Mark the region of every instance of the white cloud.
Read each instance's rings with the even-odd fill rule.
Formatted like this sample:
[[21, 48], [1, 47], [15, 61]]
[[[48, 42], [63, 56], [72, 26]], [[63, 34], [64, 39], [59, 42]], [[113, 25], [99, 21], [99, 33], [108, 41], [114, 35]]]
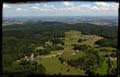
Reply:
[[111, 12], [109, 11], [114, 12], [116, 11], [117, 13], [119, 5], [118, 3], [113, 3], [101, 2], [96, 2], [95, 4], [97, 5], [100, 11], [107, 12]]
[[29, 11], [27, 9], [19, 8], [17, 8], [16, 11]]
[[108, 3], [104, 2], [96, 2], [95, 4], [99, 6], [110, 7], [110, 5]]
[[86, 10], [86, 9], [90, 10], [93, 6], [92, 5], [84, 4], [83, 5], [79, 5], [78, 8], [81, 9]]
[[30, 8], [42, 11], [54, 11], [58, 9], [53, 5], [43, 4], [45, 5], [37, 6], [33, 6]]
[[35, 9], [40, 9], [40, 8], [36, 6], [33, 6], [30, 8]]
[[55, 6], [53, 5], [44, 4], [43, 7], [46, 8], [53, 8], [54, 10]]
[[34, 5], [38, 6], [41, 5], [37, 3]]
[[6, 4], [3, 4], [3, 8], [10, 8], [12, 7]]
[[106, 5], [99, 6], [95, 5], [85, 4], [80, 5], [71, 7], [69, 7], [60, 9], [59, 11], [66, 12], [74, 12], [78, 13], [76, 12], [81, 13], [95, 13], [93, 14], [98, 13], [102, 13], [100, 12], [107, 13], [112, 13], [110, 14], [117, 12], [118, 10], [115, 11], [115, 10], [110, 7], [107, 6], [106, 8]]
[[[98, 2], [94, 3], [97, 5], [88, 4], [84, 4], [73, 6], [73, 2], [71, 5], [71, 2], [61, 2], [63, 3], [67, 6], [68, 6], [70, 7], [66, 7], [58, 8], [53, 5], [44, 4], [43, 6], [39, 7], [41, 10], [42, 11], [46, 11], [51, 12], [49, 11], [54, 12], [56, 12], [61, 13], [66, 12], [70, 13], [68, 12], [83, 12], [81, 13], [85, 12], [83, 13], [88, 12], [89, 14], [89, 12], [93, 13], [97, 12], [101, 13], [99, 12], [108, 13], [119, 11], [117, 9], [116, 11], [114, 10], [115, 8], [110, 7], [113, 6], [114, 7], [119, 5], [114, 3], [115, 4], [113, 4], [102, 2]], [[37, 10], [37, 7], [36, 8]]]
[[65, 1], [62, 3], [66, 6], [73, 6], [73, 4], [74, 3]]
[[56, 11], [58, 9], [53, 5], [48, 4], [50, 5], [46, 4], [44, 4], [42, 8], [41, 6], [42, 9], [46, 9], [47, 12], [47, 10], [50, 11]]
[[46, 4], [42, 5], [45, 7], [48, 7], [48, 5]]
[[94, 6], [90, 9], [98, 10], [100, 9], [96, 6]]
[[[58, 15], [56, 14], [61, 15], [59, 14], [63, 15], [61, 14], [65, 15], [64, 14], [68, 15], [75, 14], [73, 15], [78, 14], [78, 15], [80, 14], [87, 15], [91, 14], [89, 15], [94, 14], [92, 15], [98, 14], [109, 15], [107, 14], [112, 15], [117, 15], [118, 11], [118, 7], [119, 5], [118, 3], [108, 2], [110, 3], [104, 2], [97, 2], [90, 4], [86, 4], [88, 3], [84, 4], [74, 5], [74, 2], [71, 2], [67, 1], [69, 2], [64, 1], [66, 2], [61, 2], [61, 5], [44, 3], [40, 4], [42, 3], [29, 4], [31, 5], [27, 4], [29, 5], [24, 4], [18, 5], [14, 4], [16, 5], [10, 4], [3, 4], [3, 7], [6, 8], [11, 8], [12, 6], [12, 10], [11, 9], [7, 9], [8, 12], [8, 10], [13, 11], [15, 11], [16, 10], [18, 14], [20, 12], [21, 14], [21, 12], [25, 14], [27, 13], [28, 15], [28, 12], [25, 11], [29, 11], [29, 13], [39, 14], [44, 14], [42, 15], [49, 14], [54, 14]], [[64, 3], [64, 7], [63, 5]], [[15, 6], [17, 7], [14, 7]], [[65, 7], [66, 6], [68, 7]]]
[[110, 4], [111, 8], [116, 9], [118, 10], [119, 6], [119, 3], [112, 3]]

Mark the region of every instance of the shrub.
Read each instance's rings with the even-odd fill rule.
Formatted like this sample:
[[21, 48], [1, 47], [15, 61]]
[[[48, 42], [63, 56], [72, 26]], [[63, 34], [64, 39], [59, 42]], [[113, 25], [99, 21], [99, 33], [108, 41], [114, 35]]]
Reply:
[[79, 38], [78, 42], [82, 42], [84, 40], [80, 39]]
[[46, 55], [50, 53], [47, 49], [42, 49], [35, 51], [40, 55]]
[[59, 59], [61, 62], [62, 63], [65, 61], [61, 58], [63, 57], [59, 57]]
[[117, 57], [117, 53], [113, 53], [109, 56], [113, 57]]
[[74, 45], [74, 48], [72, 49], [77, 50], [83, 50], [84, 51], [88, 49], [89, 48], [91, 47], [88, 45]]
[[53, 44], [57, 44], [61, 43], [63, 46], [64, 43], [61, 39], [57, 38], [55, 38], [51, 40]]
[[69, 70], [71, 69], [67, 69], [67, 72], [71, 71]]
[[86, 41], [86, 39], [79, 39], [78, 42]]

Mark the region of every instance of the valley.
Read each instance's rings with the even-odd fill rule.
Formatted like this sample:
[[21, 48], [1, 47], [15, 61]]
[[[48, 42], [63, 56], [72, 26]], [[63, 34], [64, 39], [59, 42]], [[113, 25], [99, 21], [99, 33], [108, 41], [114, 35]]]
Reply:
[[117, 66], [116, 62], [117, 54], [116, 56], [117, 48], [116, 50], [117, 44], [117, 39], [116, 41], [117, 35], [117, 27], [115, 26], [102, 26], [85, 23], [67, 24], [52, 22], [53, 23], [38, 22], [29, 24], [29, 22], [26, 22], [26, 24], [13, 25], [7, 26], [3, 26], [3, 43], [2, 48], [3, 48], [2, 52], [3, 56], [3, 73], [6, 74], [13, 74], [21, 73], [21, 75], [29, 75], [30, 73], [34, 74], [53, 75], [90, 75], [88, 74], [97, 75], [105, 75], [109, 73], [110, 74], [115, 74], [115, 70]]

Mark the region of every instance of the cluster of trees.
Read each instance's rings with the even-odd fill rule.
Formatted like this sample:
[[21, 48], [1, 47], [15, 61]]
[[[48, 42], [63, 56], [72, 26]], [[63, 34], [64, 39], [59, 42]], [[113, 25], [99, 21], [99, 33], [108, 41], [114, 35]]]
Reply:
[[50, 53], [52, 51], [59, 50], [63, 50], [65, 48], [61, 46], [51, 45], [53, 46], [48, 46], [43, 49], [36, 50], [34, 53], [40, 55], [46, 55]]
[[83, 44], [85, 45], [79, 45], [75, 44], [73, 48], [75, 50], [80, 50], [84, 51], [91, 47], [92, 46], [87, 45]]
[[97, 67], [98, 69], [99, 64], [103, 62], [103, 59], [99, 56], [98, 51], [91, 49], [87, 51], [87, 53], [88, 55], [81, 57], [75, 60], [72, 60], [68, 61], [68, 64], [72, 66], [77, 67], [85, 71], [87, 75], [88, 74], [92, 74], [92, 75], [96, 74], [95, 70], [96, 70]]
[[78, 42], [86, 41], [86, 39], [79, 39]]
[[[75, 28], [73, 29], [78, 30], [85, 34], [94, 34], [99, 36], [103, 36], [103, 37], [111, 39], [116, 38], [117, 38], [117, 33], [118, 35], [117, 31], [118, 33], [118, 26], [104, 26], [96, 25], [88, 23], [78, 23], [70, 25], [74, 27], [71, 28]], [[89, 25], [89, 26], [88, 27], [88, 25]]]
[[35, 54], [42, 55], [46, 55], [50, 53], [48, 50], [44, 49], [40, 49], [36, 51]]
[[116, 56], [117, 58], [117, 51], [115, 52], [113, 52], [110, 56], [115, 58]]
[[[13, 63], [17, 61], [15, 60], [19, 60], [25, 56], [30, 56], [31, 54], [32, 53], [41, 55], [45, 55], [50, 53], [50, 51], [56, 50], [60, 50], [64, 48], [61, 46], [59, 46], [55, 45], [59, 43], [63, 45], [64, 43], [63, 44], [62, 40], [58, 39], [51, 39], [54, 38], [64, 37], [64, 30], [58, 31], [60, 30], [56, 30], [57, 27], [52, 28], [54, 27], [45, 26], [47, 27], [41, 26], [37, 26], [29, 24], [29, 27], [28, 24], [24, 24], [19, 26], [17, 25], [13, 25], [7, 26], [3, 28], [3, 36], [2, 40], [3, 38], [2, 45], [2, 61], [4, 62], [2, 62], [4, 74], [5, 72], [6, 74], [10, 72], [14, 72], [15, 75], [15, 70], [16, 72], [17, 71], [16, 73], [25, 72], [26, 69], [26, 73], [31, 71], [35, 67], [36, 69], [36, 65], [31, 65], [33, 66], [29, 65], [30, 70], [29, 68], [29, 71], [28, 68], [25, 68], [22, 66], [17, 64], [13, 66]], [[45, 49], [43, 50], [37, 50], [35, 53], [34, 49], [39, 46], [44, 46], [46, 41], [48, 41], [49, 40], [53, 40], [51, 41], [55, 44], [54, 45], [45, 47]], [[18, 72], [16, 69], [20, 70]], [[12, 68], [15, 66], [15, 69]], [[37, 66], [37, 68], [41, 68], [39, 67]], [[22, 68], [20, 69], [17, 68]], [[23, 67], [24, 69], [22, 70]], [[58, 29], [60, 29], [59, 27]], [[40, 72], [39, 70], [38, 72]]]
[[107, 73], [110, 75], [116, 75], [117, 73], [117, 69], [115, 65], [114, 67], [113, 61], [109, 58], [112, 57], [117, 57], [117, 53], [115, 53], [117, 52], [113, 53], [110, 55], [106, 55], [108, 68]]
[[117, 48], [117, 39], [103, 39], [96, 41], [96, 44], [100, 45], [102, 47], [112, 47]]
[[46, 50], [51, 51], [59, 50], [63, 50], [65, 48], [63, 46], [51, 45], [53, 46], [48, 46], [47, 45]]
[[51, 40], [53, 44], [60, 44], [64, 45], [64, 43], [62, 39], [58, 38], [54, 38]]
[[24, 59], [22, 59], [19, 64], [18, 62], [13, 62], [12, 65], [8, 65], [11, 67], [3, 67], [4, 69], [3, 74], [8, 75], [25, 75], [26, 76], [30, 74], [45, 74], [46, 69], [42, 66], [44, 65], [39, 64], [35, 61], [30, 62], [32, 61], [27, 61]]
[[20, 65], [27, 71], [23, 73], [28, 74], [45, 74], [45, 70], [46, 71], [44, 67], [42, 67], [44, 66], [40, 64], [36, 61], [28, 61], [24, 59], [22, 59], [19, 64]]
[[117, 75], [117, 68], [112, 68], [110, 72], [110, 75]]
[[64, 61], [65, 60], [61, 57], [59, 57], [60, 62], [63, 63]]

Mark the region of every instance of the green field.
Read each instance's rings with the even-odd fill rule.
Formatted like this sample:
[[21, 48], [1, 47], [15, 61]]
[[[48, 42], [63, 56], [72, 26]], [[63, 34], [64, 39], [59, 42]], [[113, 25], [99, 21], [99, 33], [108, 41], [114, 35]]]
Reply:
[[[58, 57], [54, 57], [50, 58], [44, 58], [40, 59], [40, 64], [41, 62], [46, 69], [46, 71], [47, 69], [46, 74], [54, 75], [52, 74], [58, 74], [71, 75], [83, 75], [84, 73], [85, 72], [81, 70], [74, 67], [72, 67], [68, 65], [62, 64], [58, 59]], [[69, 70], [69, 71], [68, 72], [68, 70]]]
[[[60, 57], [64, 58], [65, 61], [69, 60], [73, 59], [71, 60], [77, 59], [81, 57], [86, 56], [86, 53], [83, 51], [75, 50], [71, 49], [73, 48], [72, 44], [82, 44], [80, 45], [84, 44], [88, 45], [95, 46], [95, 42], [98, 40], [103, 39], [103, 37], [101, 37], [94, 35], [84, 35], [80, 33], [82, 32], [72, 30], [70, 31], [65, 33], [65, 38], [63, 38], [65, 43], [64, 48], [64, 50], [54, 51], [50, 52], [52, 53], [47, 55], [48, 56], [53, 55], [54, 53], [54, 55], [58, 53], [60, 53], [62, 54], [57, 56], [57, 55], [54, 57], [50, 56], [52, 57], [44, 57], [43, 55], [43, 57], [39, 59], [39, 61], [46, 69], [46, 74], [52, 74], [50, 75], [54, 74], [71, 75], [83, 75], [84, 73], [84, 71], [79, 69], [80, 68], [76, 68], [71, 66], [70, 65], [61, 63], [58, 58]], [[105, 75], [107, 72], [108, 67], [107, 66], [106, 60], [104, 60], [99, 67], [95, 72], [101, 74], [101, 75]], [[98, 53], [103, 56], [105, 54], [110, 54], [110, 52], [105, 52], [107, 53], [103, 52], [104, 53], [100, 52]], [[86, 40], [82, 42], [78, 42], [78, 39], [86, 39]]]
[[100, 64], [100, 65], [95, 72], [100, 74], [101, 75], [106, 75], [108, 68], [107, 61], [105, 60], [104, 59], [103, 63]]

